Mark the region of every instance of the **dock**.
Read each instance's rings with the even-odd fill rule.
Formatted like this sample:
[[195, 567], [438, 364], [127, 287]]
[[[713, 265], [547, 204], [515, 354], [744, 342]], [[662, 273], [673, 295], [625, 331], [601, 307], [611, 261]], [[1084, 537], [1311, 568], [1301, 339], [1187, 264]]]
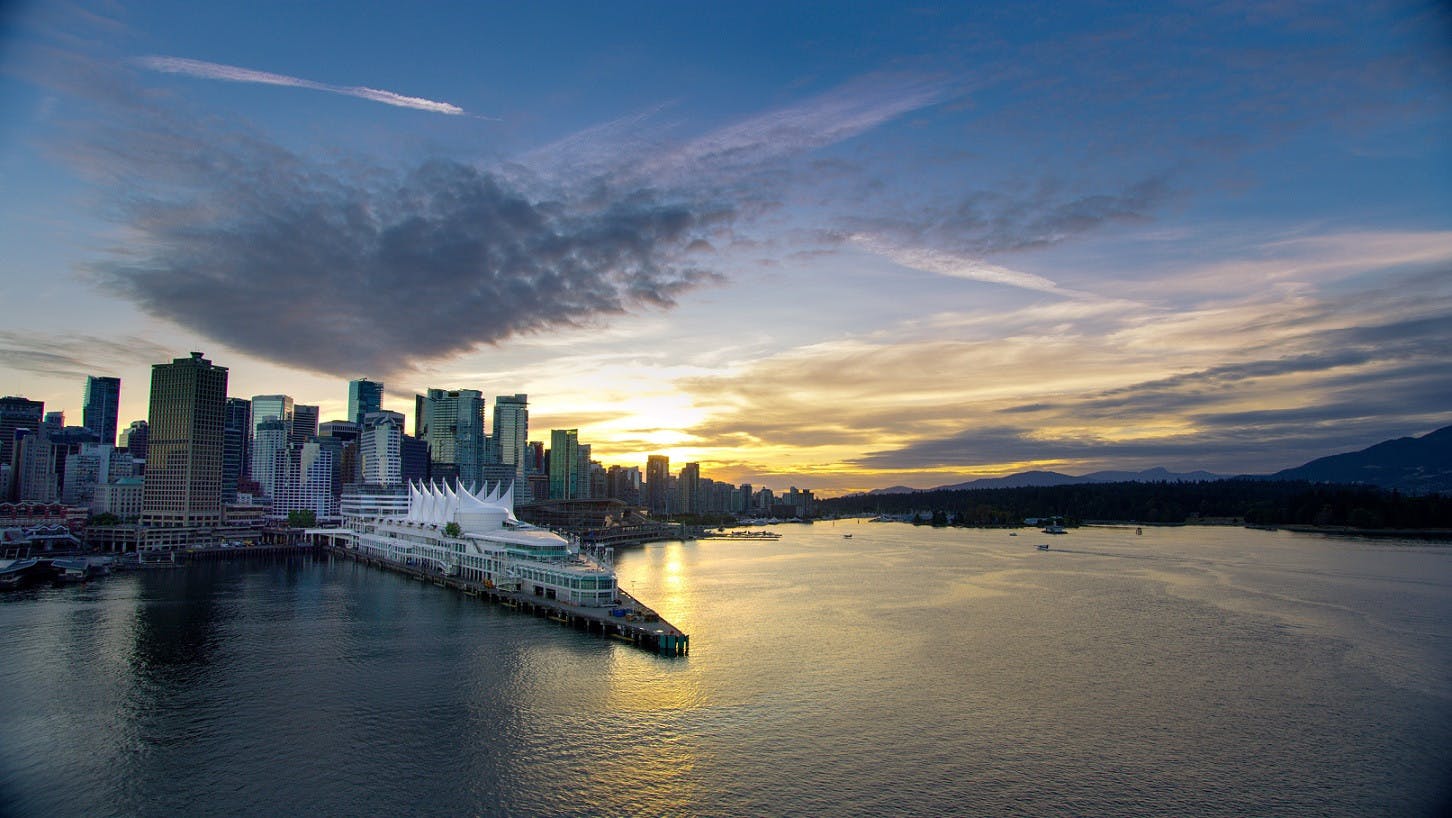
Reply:
[[511, 591], [372, 556], [337, 544], [320, 545], [323, 551], [368, 565], [403, 574], [412, 578], [566, 625], [598, 636], [620, 640], [662, 656], [681, 657], [689, 655], [689, 636], [628, 593], [616, 587], [620, 604], [612, 608], [586, 608], [528, 593]]

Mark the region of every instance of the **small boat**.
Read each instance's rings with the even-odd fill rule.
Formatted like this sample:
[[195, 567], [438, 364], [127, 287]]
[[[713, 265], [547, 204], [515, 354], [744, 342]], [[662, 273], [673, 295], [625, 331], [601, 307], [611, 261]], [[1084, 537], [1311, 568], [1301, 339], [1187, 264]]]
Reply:
[[1010, 532], [1009, 536], [1018, 536], [1017, 532]]
[[851, 539], [854, 535], [850, 533], [842, 535], [844, 539]]
[[1050, 549], [1050, 546], [1047, 544], [1038, 544], [1035, 549], [1042, 551], [1046, 551]]
[[1143, 533], [1142, 529], [1141, 527], [1137, 527], [1135, 531], [1136, 535], [1142, 535]]
[[1051, 524], [1042, 529], [1042, 533], [1056, 535], [1068, 534], [1067, 530], [1061, 525], [1055, 524]]

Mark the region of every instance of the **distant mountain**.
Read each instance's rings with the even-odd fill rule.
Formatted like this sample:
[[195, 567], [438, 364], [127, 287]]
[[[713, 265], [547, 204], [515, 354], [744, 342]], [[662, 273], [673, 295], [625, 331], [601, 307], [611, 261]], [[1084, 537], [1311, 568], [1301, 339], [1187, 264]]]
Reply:
[[919, 490], [906, 486], [899, 485], [881, 489], [875, 489], [866, 493], [874, 495], [881, 494], [900, 494], [911, 493]]
[[999, 488], [1039, 487], [1091, 483], [1132, 482], [1193, 482], [1223, 479], [1223, 476], [1204, 471], [1185, 473], [1175, 473], [1159, 467], [1138, 472], [1116, 471], [1101, 471], [1079, 476], [1069, 475], [1051, 471], [1035, 470], [997, 478], [984, 478], [957, 484], [940, 486], [930, 490], [953, 490]]
[[1269, 479], [1302, 480], [1314, 482], [1365, 484], [1412, 493], [1452, 492], [1452, 425], [1418, 437], [1404, 437], [1376, 444], [1363, 450], [1320, 458], [1297, 467], [1276, 472]]

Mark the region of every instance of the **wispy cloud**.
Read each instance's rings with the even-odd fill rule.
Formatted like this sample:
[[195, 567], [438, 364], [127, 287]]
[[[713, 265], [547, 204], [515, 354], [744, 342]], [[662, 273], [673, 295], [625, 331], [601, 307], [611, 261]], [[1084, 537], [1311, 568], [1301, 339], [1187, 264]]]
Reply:
[[135, 59], [136, 64], [153, 71], [224, 81], [264, 84], [308, 89], [349, 96], [394, 106], [450, 115], [464, 115], [465, 109], [450, 103], [403, 95], [390, 91], [360, 86], [340, 86], [274, 73], [190, 59], [164, 56], [148, 56]]

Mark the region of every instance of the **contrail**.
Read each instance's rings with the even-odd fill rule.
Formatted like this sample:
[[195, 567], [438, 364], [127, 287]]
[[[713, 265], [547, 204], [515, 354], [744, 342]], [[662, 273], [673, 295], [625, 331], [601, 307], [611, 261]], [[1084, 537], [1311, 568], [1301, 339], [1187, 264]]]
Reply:
[[359, 86], [338, 86], [290, 76], [190, 59], [161, 56], [148, 56], [136, 59], [136, 63], [153, 71], [235, 82], [246, 82], [302, 88], [350, 96], [395, 106], [451, 115], [464, 115], [464, 109], [450, 103], [403, 95], [388, 91]]

